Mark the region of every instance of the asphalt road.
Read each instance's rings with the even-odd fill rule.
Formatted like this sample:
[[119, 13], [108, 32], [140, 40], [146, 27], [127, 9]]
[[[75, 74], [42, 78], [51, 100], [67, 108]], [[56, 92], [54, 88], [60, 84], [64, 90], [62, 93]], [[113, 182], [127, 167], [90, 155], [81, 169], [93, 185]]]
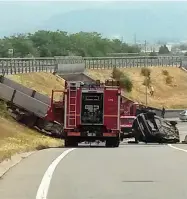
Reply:
[[[146, 145], [142, 144], [136, 145], [129, 145], [123, 142], [119, 148], [93, 148], [83, 147], [69, 151], [71, 149], [49, 149], [37, 152], [25, 159], [19, 164], [12, 169], [0, 179], [0, 198], [5, 199], [82, 199], [136, 199], [140, 198], [145, 199], [187, 199], [187, 175], [186, 171], [187, 167], [187, 145], [180, 144], [168, 146], [169, 145]], [[182, 140], [187, 132], [187, 123], [179, 123]]]

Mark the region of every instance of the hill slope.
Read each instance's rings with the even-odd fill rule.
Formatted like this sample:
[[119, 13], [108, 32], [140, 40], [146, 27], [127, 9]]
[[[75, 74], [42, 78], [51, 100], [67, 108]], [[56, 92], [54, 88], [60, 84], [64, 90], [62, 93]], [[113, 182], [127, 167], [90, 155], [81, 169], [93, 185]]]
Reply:
[[[154, 89], [154, 96], [151, 96], [148, 89], [148, 105], [151, 106], [160, 108], [164, 105], [167, 108], [187, 108], [187, 73], [182, 70], [178, 68], [164, 67], [150, 67], [151, 73], [151, 79], [152, 85]], [[126, 96], [135, 101], [145, 104], [146, 98], [146, 88], [143, 84], [144, 80], [144, 78], [141, 74], [141, 68], [128, 68], [120, 70], [122, 71], [128, 75], [131, 79], [133, 83], [133, 89], [131, 93], [125, 93]], [[112, 70], [88, 70], [87, 73], [91, 78], [97, 79], [104, 80], [111, 77]], [[166, 78], [163, 74], [162, 70], [166, 70], [168, 71], [170, 76], [173, 77], [171, 85], [167, 85], [165, 80]]]
[[[63, 144], [62, 140], [56, 139], [42, 135], [36, 131], [30, 129], [14, 121], [8, 114], [6, 110], [6, 105], [0, 101], [0, 127], [1, 131], [0, 136], [0, 163], [3, 159], [7, 158], [16, 153], [26, 152], [28, 151], [40, 149], [49, 147], [62, 146]], [[11, 79], [28, 87], [36, 90], [41, 93], [45, 94], [49, 96], [51, 95], [51, 89], [63, 89], [64, 82], [63, 79], [60, 79], [49, 73], [30, 73], [28, 74], [20, 74], [11, 76], [7, 76]]]

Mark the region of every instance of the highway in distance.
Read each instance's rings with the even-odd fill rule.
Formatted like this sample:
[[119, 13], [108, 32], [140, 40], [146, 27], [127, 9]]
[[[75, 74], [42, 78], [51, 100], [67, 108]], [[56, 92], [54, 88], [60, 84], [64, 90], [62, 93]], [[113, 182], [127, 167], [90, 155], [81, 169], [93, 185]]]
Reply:
[[[152, 144], [128, 144], [124, 142], [118, 148], [90, 147], [82, 147], [74, 149], [63, 148], [42, 150], [30, 156], [14, 167], [0, 179], [0, 198], [5, 199], [159, 199], [187, 199], [187, 145], [183, 144], [166, 145]], [[187, 133], [187, 123], [179, 123], [179, 127], [182, 140]]]

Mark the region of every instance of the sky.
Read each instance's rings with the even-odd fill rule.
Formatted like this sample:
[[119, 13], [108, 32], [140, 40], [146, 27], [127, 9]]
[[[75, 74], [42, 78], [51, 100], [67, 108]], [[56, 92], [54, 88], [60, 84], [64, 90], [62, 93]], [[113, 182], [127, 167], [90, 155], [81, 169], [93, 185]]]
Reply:
[[[158, 10], [153, 8], [159, 7], [163, 2], [159, 1], [143, 1], [138, 0], [137, 4], [134, 0], [128, 1], [106, 1], [108, 0], [100, 1], [88, 1], [90, 0], [84, 1], [43, 1], [45, 0], [38, 1], [32, 0], [34, 1], [28, 1], [24, 0], [20, 1], [13, 1], [8, 0], [4, 1], [0, 1], [0, 11], [1, 15], [0, 20], [0, 38], [8, 33], [12, 34], [20, 32], [31, 32], [36, 31], [38, 27], [39, 27], [51, 18], [59, 15], [63, 18], [62, 14], [77, 10], [93, 9], [97, 8], [112, 9], [123, 9], [125, 10], [133, 8], [133, 12], [135, 10], [148, 9], [156, 15]], [[168, 12], [173, 15], [172, 13], [177, 15], [182, 13], [180, 13], [181, 8], [186, 8], [182, 11], [187, 13], [187, 4], [184, 7], [179, 1], [175, 1], [172, 7], [172, 11], [169, 10], [167, 5], [164, 5], [161, 13]], [[181, 26], [184, 26], [184, 19], [177, 21], [175, 33], [177, 30], [178, 23], [181, 23]], [[115, 32], [117, 33], [113, 33], [113, 36], [124, 36], [119, 32]], [[58, 23], [59, 27], [63, 30], [63, 26], [61, 22]], [[176, 14], [176, 8], [179, 11]], [[132, 38], [134, 33], [128, 33], [133, 35], [131, 36]], [[125, 27], [123, 32], [127, 32], [126, 31]], [[161, 26], [159, 23], [157, 27]], [[183, 30], [182, 27], [179, 31]], [[182, 19], [181, 16], [178, 18]], [[171, 19], [174, 21], [176, 19]], [[99, 29], [95, 31], [100, 31]], [[129, 27], [133, 29], [133, 27]], [[159, 13], [158, 16], [161, 14]], [[87, 24], [84, 25], [87, 26]]]

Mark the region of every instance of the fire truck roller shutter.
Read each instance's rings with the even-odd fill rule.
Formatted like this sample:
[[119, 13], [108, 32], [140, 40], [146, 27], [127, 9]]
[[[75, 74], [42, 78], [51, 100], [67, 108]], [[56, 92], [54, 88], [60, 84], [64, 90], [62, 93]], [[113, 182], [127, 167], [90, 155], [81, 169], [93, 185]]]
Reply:
[[82, 93], [82, 104], [81, 119], [81, 123], [84, 124], [103, 124], [103, 93]]

